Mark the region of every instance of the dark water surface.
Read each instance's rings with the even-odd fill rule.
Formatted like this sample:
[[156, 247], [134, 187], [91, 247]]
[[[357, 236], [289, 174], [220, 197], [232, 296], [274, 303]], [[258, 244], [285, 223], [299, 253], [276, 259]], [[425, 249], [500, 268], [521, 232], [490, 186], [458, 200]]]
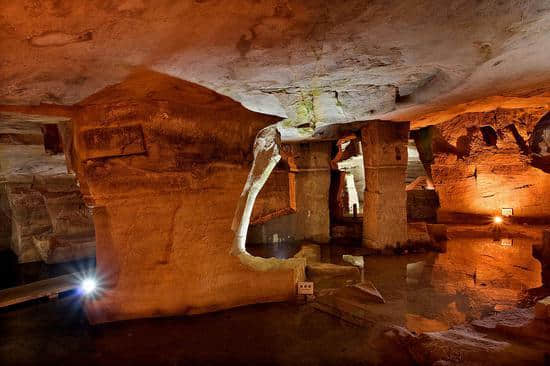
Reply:
[[[541, 285], [541, 264], [531, 256], [531, 241], [515, 239], [511, 246], [487, 239], [450, 239], [446, 253], [427, 253], [396, 256], [365, 256], [365, 278], [373, 282], [385, 299], [387, 304], [368, 304], [371, 317], [381, 324], [368, 328], [356, 327], [306, 305], [288, 304], [261, 304], [196, 316], [136, 320], [102, 325], [93, 327], [87, 324], [79, 296], [74, 294], [55, 301], [25, 304], [0, 311], [0, 365], [172, 365], [213, 364], [288, 365], [292, 364], [331, 365], [406, 364], [413, 362], [405, 351], [388, 348], [380, 334], [383, 323], [399, 324], [417, 332], [440, 330], [515, 306], [528, 289]], [[2, 287], [73, 271], [83, 264], [51, 267], [40, 265], [30, 270], [12, 266], [2, 268]], [[302, 244], [249, 247], [251, 254], [287, 258], [297, 253]], [[342, 264], [342, 254], [354, 254], [357, 248], [326, 246], [320, 249], [322, 261]]]

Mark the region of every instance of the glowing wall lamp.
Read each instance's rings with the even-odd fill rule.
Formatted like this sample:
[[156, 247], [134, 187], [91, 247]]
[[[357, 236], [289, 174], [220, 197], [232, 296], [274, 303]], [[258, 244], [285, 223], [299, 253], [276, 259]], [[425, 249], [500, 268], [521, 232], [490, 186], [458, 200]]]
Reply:
[[97, 282], [95, 279], [91, 278], [86, 278], [82, 280], [80, 288], [85, 295], [90, 295], [94, 293], [96, 291], [97, 287]]

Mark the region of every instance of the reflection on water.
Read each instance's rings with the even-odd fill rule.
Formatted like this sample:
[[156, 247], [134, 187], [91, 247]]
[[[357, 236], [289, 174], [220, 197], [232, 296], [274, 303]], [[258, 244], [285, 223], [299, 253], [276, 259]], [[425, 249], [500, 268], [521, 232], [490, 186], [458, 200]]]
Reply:
[[[512, 243], [506, 242], [506, 246], [489, 238], [463, 238], [448, 240], [447, 253], [430, 253], [395, 256], [365, 256], [365, 278], [372, 281], [386, 300], [386, 304], [366, 304], [370, 314], [376, 319], [402, 325], [417, 332], [442, 330], [499, 311], [515, 306], [525, 293], [527, 289], [541, 286], [541, 263], [532, 257], [532, 242], [528, 239], [514, 239]], [[289, 258], [297, 252], [300, 245], [280, 245], [249, 248], [250, 254], [268, 257]], [[342, 254], [359, 254], [362, 248], [356, 248], [333, 246], [322, 246], [321, 251], [323, 261], [344, 265]]]
[[274, 258], [284, 259], [291, 258], [300, 250], [301, 244], [293, 242], [280, 242], [282, 243], [264, 244], [259, 244], [247, 245], [246, 249], [251, 255], [260, 257], [265, 258], [276, 257]]

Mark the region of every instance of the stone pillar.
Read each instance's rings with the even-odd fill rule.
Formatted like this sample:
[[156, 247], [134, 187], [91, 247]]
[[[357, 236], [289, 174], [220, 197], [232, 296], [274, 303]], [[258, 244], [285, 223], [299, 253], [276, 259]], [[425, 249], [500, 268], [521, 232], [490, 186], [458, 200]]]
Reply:
[[372, 121], [362, 128], [362, 144], [365, 173], [365, 181], [363, 225], [363, 246], [375, 249], [393, 248], [406, 243], [407, 239], [407, 221], [405, 179], [408, 158], [407, 153], [409, 122]]

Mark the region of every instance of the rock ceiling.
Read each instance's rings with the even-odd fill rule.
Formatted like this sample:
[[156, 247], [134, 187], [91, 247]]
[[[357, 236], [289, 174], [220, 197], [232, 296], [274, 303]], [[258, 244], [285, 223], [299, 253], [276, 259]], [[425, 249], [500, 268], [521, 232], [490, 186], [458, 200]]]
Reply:
[[315, 128], [326, 124], [382, 118], [393, 119], [418, 119], [417, 126], [443, 118], [432, 114], [451, 108], [444, 117], [465, 111], [491, 109], [505, 104], [549, 106], [550, 100], [550, 0], [415, 0], [343, 0], [201, 0], [190, 1], [150, 0], [93, 1], [85, 0], [0, 0], [0, 104], [24, 104], [53, 103], [67, 105], [75, 104], [108, 86], [120, 82], [137, 70], [148, 69], [203, 85], [240, 102], [249, 109], [287, 118], [288, 125]]

